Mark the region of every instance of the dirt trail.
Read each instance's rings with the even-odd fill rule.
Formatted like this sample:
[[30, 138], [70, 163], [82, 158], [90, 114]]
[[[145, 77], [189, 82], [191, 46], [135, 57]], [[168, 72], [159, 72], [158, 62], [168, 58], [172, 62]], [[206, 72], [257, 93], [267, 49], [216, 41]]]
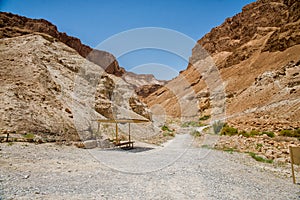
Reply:
[[17, 143], [10, 146], [4, 142], [0, 144], [1, 151], [0, 168], [1, 199], [107, 199], [298, 199], [299, 186], [292, 184], [292, 179], [283, 175], [281, 167], [275, 170], [270, 164], [258, 163], [245, 154], [223, 152], [204, 148], [196, 148], [190, 145], [192, 140], [191, 136], [184, 134], [178, 136], [163, 147], [141, 146], [132, 151], [95, 149], [91, 151], [68, 146], [60, 146], [53, 144], [43, 144], [37, 145], [33, 144]]

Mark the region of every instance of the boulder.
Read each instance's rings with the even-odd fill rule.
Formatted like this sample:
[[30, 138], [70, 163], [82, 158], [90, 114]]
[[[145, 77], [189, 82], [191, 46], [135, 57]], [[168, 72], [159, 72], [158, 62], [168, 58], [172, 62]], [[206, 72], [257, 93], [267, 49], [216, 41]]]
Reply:
[[112, 146], [111, 142], [107, 139], [103, 140], [98, 140], [98, 147], [103, 148], [110, 148]]
[[83, 142], [85, 149], [90, 149], [98, 147], [97, 146], [97, 141], [95, 140], [87, 140]]

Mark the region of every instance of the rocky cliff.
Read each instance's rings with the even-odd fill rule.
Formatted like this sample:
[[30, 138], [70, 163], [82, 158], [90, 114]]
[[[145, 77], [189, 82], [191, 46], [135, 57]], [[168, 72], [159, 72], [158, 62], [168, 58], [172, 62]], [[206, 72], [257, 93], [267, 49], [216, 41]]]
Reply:
[[[88, 139], [93, 137], [97, 128], [97, 123], [93, 120], [103, 118], [134, 118], [141, 119], [150, 118], [151, 116], [146, 106], [138, 100], [133, 88], [121, 78], [107, 73], [99, 66], [85, 59], [76, 51], [50, 35], [38, 33], [29, 33], [11, 38], [0, 38], [0, 45], [0, 125], [0, 132], [6, 132], [23, 134], [28, 133], [34, 133], [44, 138], [50, 137], [58, 139], [69, 140]], [[151, 124], [142, 128], [133, 126], [135, 134], [143, 135], [155, 132], [154, 128]], [[108, 131], [103, 131], [101, 137], [108, 135]]]
[[137, 95], [140, 97], [138, 98], [144, 98], [148, 96], [152, 93], [156, 91], [160, 88], [167, 83], [167, 81], [159, 80], [158, 80], [151, 74], [137, 74], [130, 72], [125, 72], [123, 76], [122, 77], [125, 81], [133, 86]]
[[67, 35], [66, 33], [62, 33], [58, 31], [56, 26], [46, 20], [42, 19], [32, 19], [16, 15], [10, 13], [0, 12], [0, 38], [9, 38], [28, 34], [37, 32], [46, 34], [51, 36], [61, 42], [76, 50], [81, 56], [98, 65], [105, 69], [107, 73], [113, 74], [118, 76], [122, 76], [125, 71], [119, 65], [117, 61], [113, 55], [109, 53], [104, 51], [94, 50], [88, 46], [81, 43], [80, 39]]
[[197, 42], [206, 49], [211, 56], [225, 52], [228, 54], [224, 59], [217, 60], [219, 68], [226, 68], [237, 64], [251, 57], [256, 53], [283, 51], [300, 43], [299, 27], [300, 11], [300, 2], [295, 0], [262, 0], [245, 6], [242, 10], [242, 12], [230, 18], [226, 19], [223, 24], [213, 29]]
[[[211, 115], [214, 109], [221, 108], [220, 98], [213, 94], [213, 88], [224, 88], [224, 98], [225, 104], [223, 113], [229, 122], [244, 129], [261, 129], [276, 130], [299, 127], [300, 118], [299, 114], [300, 96], [299, 74], [300, 46], [300, 2], [296, 0], [260, 0], [244, 7], [241, 13], [225, 20], [223, 24], [213, 29], [201, 39], [192, 51], [189, 67], [176, 78], [144, 99], [150, 107], [157, 105], [164, 109], [168, 115], [177, 117], [185, 115], [194, 116]], [[210, 67], [215, 64], [215, 68]]]
[[135, 88], [139, 88], [145, 85], [164, 85], [168, 82], [163, 80], [158, 80], [153, 76], [155, 75], [149, 74], [137, 74], [130, 72], [125, 72], [122, 78], [127, 82], [134, 86]]

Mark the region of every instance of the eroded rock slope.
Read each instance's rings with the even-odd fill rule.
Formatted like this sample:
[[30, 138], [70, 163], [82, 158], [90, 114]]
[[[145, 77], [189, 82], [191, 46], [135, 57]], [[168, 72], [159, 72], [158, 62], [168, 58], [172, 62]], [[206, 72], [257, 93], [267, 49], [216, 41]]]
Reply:
[[[171, 116], [179, 117], [187, 114], [191, 116], [196, 115], [212, 115], [215, 108], [226, 108], [222, 111], [231, 124], [238, 125], [244, 129], [270, 129], [274, 130], [299, 127], [300, 118], [299, 113], [300, 86], [299, 82], [300, 40], [300, 2], [296, 0], [260, 0], [244, 7], [241, 13], [225, 20], [223, 24], [213, 29], [199, 40], [192, 52], [189, 66], [178, 77], [171, 81], [164, 87], [159, 89], [142, 100], [151, 107], [158, 104]], [[217, 88], [215, 84], [224, 86], [224, 95], [216, 98], [212, 88]], [[211, 67], [212, 62], [206, 62], [211, 57], [216, 68]], [[218, 99], [225, 99], [225, 107]], [[197, 100], [197, 106], [192, 102]], [[184, 88], [179, 85], [186, 85]], [[179, 102], [186, 102], [179, 105]], [[192, 92], [187, 90], [192, 88]]]
[[[27, 34], [11, 38], [2, 38], [0, 41], [0, 111], [0, 123], [1, 131], [16, 133], [35, 133], [46, 137], [51, 136], [69, 140], [88, 139], [97, 127], [97, 124], [93, 120], [101, 118], [141, 118], [139, 119], [152, 118], [146, 106], [138, 100], [133, 88], [121, 78], [107, 73], [99, 66], [83, 58], [78, 52], [61, 42], [46, 34]], [[149, 125], [145, 128], [139, 129], [137, 126], [136, 134], [142, 133], [146, 135], [147, 131], [153, 132], [153, 126]]]

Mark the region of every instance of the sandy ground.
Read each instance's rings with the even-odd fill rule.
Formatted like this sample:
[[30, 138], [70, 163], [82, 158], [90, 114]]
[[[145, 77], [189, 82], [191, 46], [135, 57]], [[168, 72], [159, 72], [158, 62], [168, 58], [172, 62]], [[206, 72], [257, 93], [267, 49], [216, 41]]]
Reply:
[[237, 153], [231, 153], [203, 148], [198, 148], [191, 145], [192, 139], [190, 135], [177, 135], [174, 140], [170, 141], [162, 146], [147, 145], [142, 143], [137, 143], [136, 148], [132, 150], [112, 149], [108, 150], [98, 149], [87, 150], [69, 146], [62, 146], [54, 144], [47, 144], [15, 143], [11, 145], [0, 143], [0, 169], [1, 199], [142, 199], [300, 199], [300, 186], [292, 183], [291, 174], [289, 166], [275, 166], [271, 164], [259, 163], [245, 154]]

